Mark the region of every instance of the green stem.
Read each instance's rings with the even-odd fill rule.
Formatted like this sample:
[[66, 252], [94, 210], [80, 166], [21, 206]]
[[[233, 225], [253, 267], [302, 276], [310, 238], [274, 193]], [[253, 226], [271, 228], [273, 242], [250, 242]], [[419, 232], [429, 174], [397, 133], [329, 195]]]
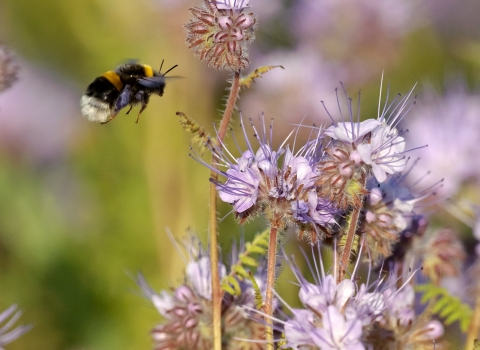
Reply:
[[465, 350], [472, 350], [474, 347], [474, 343], [475, 339], [479, 339], [480, 337], [480, 296], [477, 296], [476, 298], [474, 311], [473, 316], [470, 322], [469, 328], [467, 333], [467, 337], [465, 345]]
[[345, 241], [345, 245], [341, 254], [340, 263], [338, 266], [337, 283], [339, 283], [344, 279], [346, 270], [350, 261], [351, 252], [360, 217], [360, 215], [364, 205], [364, 196], [363, 191], [365, 190], [366, 182], [366, 175], [367, 174], [363, 173], [360, 180], [362, 187], [361, 189], [362, 193], [359, 197], [361, 205], [353, 208], [349, 215], [347, 222], [347, 236]]
[[[221, 311], [222, 293], [220, 283], [218, 267], [218, 245], [217, 234], [218, 230], [217, 223], [217, 196], [215, 183], [218, 178], [218, 174], [212, 170], [211, 177], [213, 180], [210, 185], [209, 205], [209, 226], [211, 273], [212, 280], [213, 324], [213, 350], [222, 350], [222, 336]], [[240, 71], [235, 73], [226, 108], [223, 115], [218, 133], [218, 140], [223, 141], [226, 131], [231, 119], [239, 91]], [[212, 166], [215, 167], [215, 158], [213, 155], [212, 160]], [[221, 143], [217, 142], [216, 148], [221, 148]]]
[[270, 232], [268, 253], [267, 276], [267, 285], [265, 302], [264, 311], [266, 315], [265, 317], [266, 327], [266, 333], [267, 349], [274, 350], [273, 333], [273, 324], [271, 316], [273, 315], [273, 295], [275, 280], [276, 259], [277, 247], [277, 227], [271, 226]]

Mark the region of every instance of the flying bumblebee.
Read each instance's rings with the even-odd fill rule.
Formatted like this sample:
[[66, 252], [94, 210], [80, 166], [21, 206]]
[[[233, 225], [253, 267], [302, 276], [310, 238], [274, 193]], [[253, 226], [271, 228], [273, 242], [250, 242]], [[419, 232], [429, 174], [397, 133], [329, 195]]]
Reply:
[[130, 105], [129, 113], [135, 104], [142, 104], [136, 122], [138, 123], [140, 115], [146, 108], [151, 94], [163, 95], [165, 86], [165, 75], [178, 65], [173, 66], [164, 73], [160, 73], [164, 62], [162, 61], [159, 71], [153, 70], [151, 66], [137, 63], [130, 63], [116, 67], [114, 71], [109, 71], [98, 77], [88, 86], [85, 93], [80, 100], [81, 110], [82, 114], [91, 121], [105, 124], [112, 120], [120, 110]]

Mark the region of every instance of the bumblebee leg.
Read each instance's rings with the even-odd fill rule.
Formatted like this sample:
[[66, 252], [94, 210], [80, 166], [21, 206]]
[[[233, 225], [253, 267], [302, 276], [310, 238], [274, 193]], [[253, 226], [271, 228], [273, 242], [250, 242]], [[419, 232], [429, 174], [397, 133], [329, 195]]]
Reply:
[[128, 115], [132, 109], [133, 107], [133, 105], [130, 105], [130, 107], [128, 111], [125, 113]]
[[112, 115], [107, 121], [99, 123], [101, 124], [104, 125], [102, 124], [106, 124], [115, 118], [118, 113], [116, 113]]
[[135, 123], [138, 123], [139, 122], [140, 114], [144, 111], [147, 106], [147, 105], [142, 103], [142, 106], [140, 110], [136, 120]]
[[139, 91], [136, 96], [137, 100], [141, 100], [141, 108], [138, 115], [135, 123], [138, 123], [140, 116], [140, 115], [145, 109], [146, 108], [149, 101], [149, 94], [145, 94], [144, 91]]

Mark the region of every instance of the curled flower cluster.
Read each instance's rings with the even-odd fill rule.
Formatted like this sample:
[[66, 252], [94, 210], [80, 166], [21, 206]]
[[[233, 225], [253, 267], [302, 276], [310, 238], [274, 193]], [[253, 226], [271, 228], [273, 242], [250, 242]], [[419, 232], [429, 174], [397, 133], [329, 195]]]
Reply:
[[254, 31], [256, 19], [253, 13], [244, 13], [244, 10], [250, 6], [248, 0], [226, 0], [220, 1], [206, 0], [203, 7], [194, 7], [190, 9], [191, 13], [196, 18], [184, 25], [187, 30], [187, 43], [189, 47], [194, 49], [197, 57], [207, 62], [207, 65], [220, 69], [225, 69], [236, 71], [246, 68], [249, 62], [247, 48], [247, 43], [251, 42], [255, 39]]
[[413, 187], [406, 184], [406, 179], [412, 169], [417, 165], [416, 161], [405, 174], [399, 173], [389, 177], [386, 181], [380, 183], [373, 177], [366, 186], [369, 191], [364, 209], [365, 218], [362, 230], [366, 235], [367, 245], [369, 248], [373, 260], [377, 260], [378, 257], [389, 257], [396, 246], [395, 245], [402, 237], [407, 238], [411, 237], [415, 233], [420, 233], [419, 228], [419, 220], [422, 218], [415, 214], [414, 210], [417, 203], [434, 194], [436, 190], [440, 187], [443, 181], [439, 181], [431, 187], [425, 188], [421, 190], [415, 190]]
[[12, 86], [12, 84], [19, 78], [17, 77], [18, 73], [19, 67], [15, 61], [13, 54], [10, 49], [7, 48], [4, 44], [0, 42], [0, 92], [5, 90]]
[[[187, 265], [185, 283], [177, 288], [171, 293], [166, 291], [156, 292], [148, 285], [142, 275], [138, 276], [137, 282], [145, 294], [152, 302], [160, 314], [164, 317], [165, 321], [153, 328], [152, 333], [155, 349], [168, 350], [192, 349], [203, 350], [212, 349], [212, 297], [210, 263], [210, 259], [199, 245], [190, 250], [190, 260]], [[222, 300], [222, 340], [225, 349], [234, 350], [241, 350], [258, 349], [257, 344], [247, 340], [264, 341], [265, 332], [263, 324], [254, 321], [249, 318], [244, 306], [254, 308], [254, 299], [251, 284], [244, 281], [238, 281], [241, 291], [241, 296], [233, 296], [227, 293]], [[227, 273], [227, 269], [223, 264], [219, 264], [219, 274], [221, 280]], [[194, 249], [197, 253], [192, 253]]]
[[425, 235], [422, 240], [417, 240], [417, 244], [414, 250], [416, 254], [423, 257], [423, 273], [433, 282], [438, 284], [444, 277], [454, 277], [460, 275], [461, 267], [466, 257], [466, 252], [460, 240], [457, 232], [451, 229], [446, 228], [430, 232]]
[[233, 205], [236, 216], [241, 224], [254, 215], [262, 213], [268, 217], [272, 226], [281, 229], [291, 225], [295, 225], [299, 236], [304, 236], [314, 243], [326, 232], [325, 226], [335, 222], [334, 218], [339, 211], [326, 200], [318, 196], [315, 181], [319, 174], [315, 171], [316, 157], [316, 149], [319, 145], [318, 141], [308, 143], [294, 154], [288, 145], [273, 151], [271, 136], [274, 129], [271, 124], [268, 137], [262, 115], [261, 124], [263, 129], [257, 130], [256, 126], [250, 120], [254, 135], [259, 144], [257, 151], [249, 142], [243, 121], [241, 125], [249, 149], [243, 152], [241, 158], [236, 158], [225, 148], [211, 149], [219, 164], [228, 169], [219, 173], [227, 178], [225, 183], [216, 183], [220, 198], [224, 201]]
[[392, 274], [386, 281], [382, 278], [371, 284], [356, 284], [355, 270], [350, 279], [345, 279], [338, 283], [335, 276], [324, 273], [320, 255], [319, 261], [322, 271], [312, 272], [316, 283], [309, 283], [303, 276], [293, 261], [288, 260], [300, 286], [299, 296], [304, 308], [300, 309], [290, 309], [292, 316], [284, 324], [285, 337], [287, 342], [287, 346], [296, 349], [307, 349], [311, 350], [320, 349], [396, 349], [411, 345], [427, 344], [443, 335], [443, 327], [438, 321], [422, 320], [416, 318], [414, 308], [415, 294], [413, 288], [408, 282], [412, 276], [400, 287], [396, 286], [397, 279]]
[[[352, 206], [360, 207], [363, 196], [367, 193], [364, 189], [368, 176], [373, 175], [380, 184], [387, 179], [387, 174], [396, 174], [402, 171], [406, 164], [404, 132], [397, 130], [396, 126], [405, 115], [409, 108], [411, 92], [396, 104], [395, 100], [388, 105], [386, 103], [381, 114], [379, 105], [379, 114], [377, 119], [368, 119], [362, 122], [353, 122], [353, 110], [351, 100], [347, 96], [347, 101], [350, 121], [337, 122], [329, 115], [334, 124], [325, 130], [324, 134], [330, 137], [331, 141], [324, 150], [324, 156], [318, 164], [320, 175], [316, 183], [321, 194], [327, 197], [340, 208], [345, 209]], [[339, 113], [343, 116], [341, 108]]]
[[413, 211], [405, 209], [417, 197], [399, 198], [390, 196], [386, 198], [381, 194], [382, 189], [368, 188], [367, 183], [381, 184], [384, 188], [394, 186], [399, 180], [386, 180], [400, 174], [407, 162], [405, 151], [406, 144], [401, 131], [397, 130], [396, 126], [408, 110], [411, 93], [397, 103], [387, 104], [377, 118], [354, 122], [351, 101], [347, 98], [350, 121], [338, 122], [325, 129], [313, 128], [318, 133], [294, 154], [287, 142], [293, 131], [276, 151], [272, 147], [273, 126], [268, 132], [262, 115], [259, 131], [251, 121], [254, 136], [258, 142], [258, 149], [254, 149], [248, 139], [243, 121], [241, 125], [248, 148], [245, 152], [239, 149], [242, 155], [237, 159], [224, 147], [212, 149], [214, 156], [226, 170], [218, 173], [228, 179], [223, 183], [216, 182], [220, 198], [225, 202], [232, 204], [237, 218], [242, 223], [252, 216], [259, 213], [265, 214], [271, 225], [279, 229], [295, 225], [299, 237], [305, 237], [313, 244], [333, 234], [332, 226], [339, 221], [346, 211], [363, 206], [363, 198], [370, 193], [367, 202], [371, 205], [367, 213], [367, 229], [376, 242], [380, 242], [381, 252], [385, 256], [389, 255], [391, 245], [395, 243], [399, 232], [407, 228], [403, 218], [406, 210], [409, 214]]

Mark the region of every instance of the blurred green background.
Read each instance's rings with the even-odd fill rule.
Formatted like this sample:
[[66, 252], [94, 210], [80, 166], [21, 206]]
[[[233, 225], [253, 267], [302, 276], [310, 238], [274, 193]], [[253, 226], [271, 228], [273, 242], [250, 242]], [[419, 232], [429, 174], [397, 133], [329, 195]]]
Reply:
[[[189, 135], [182, 130], [175, 115], [176, 110], [186, 112], [212, 131], [211, 123], [218, 121], [227, 74], [206, 68], [185, 45], [183, 25], [190, 17], [188, 9], [194, 2], [86, 0], [82, 1], [38, 0], [1, 0], [0, 5], [0, 39], [16, 52], [21, 65], [18, 84], [0, 96], [0, 309], [17, 302], [24, 311], [21, 322], [35, 324], [31, 331], [9, 345], [8, 349], [151, 349], [150, 330], [160, 318], [130, 277], [141, 270], [156, 289], [169, 288], [182, 280], [184, 266], [165, 233], [167, 227], [178, 237], [183, 237], [188, 226], [194, 229], [206, 243], [208, 183], [209, 171], [189, 158]], [[383, 69], [397, 91], [407, 91], [417, 81], [427, 81], [442, 90], [445, 76], [452, 72], [458, 73], [474, 87], [478, 77], [479, 27], [458, 28], [455, 23], [463, 21], [462, 13], [456, 10], [450, 13], [443, 12], [402, 35], [395, 43], [395, 52], [388, 51], [394, 63], [386, 67], [378, 64], [372, 77], [346, 83], [352, 90], [362, 88], [364, 115], [376, 114], [379, 78]], [[156, 67], [165, 59], [164, 69], [179, 64], [172, 74], [184, 77], [168, 81], [164, 97], [152, 98], [138, 125], [134, 124], [137, 108], [127, 117], [122, 113], [108, 125], [91, 124], [81, 116], [78, 101], [86, 86], [96, 77], [131, 58]], [[296, 1], [280, 1], [270, 4], [262, 0], [252, 67], [283, 62], [267, 62], [268, 54], [276, 50], [295, 52], [297, 45], [287, 18]], [[238, 229], [230, 215], [221, 224], [221, 240], [225, 246], [243, 231], [247, 236], [262, 228], [261, 220]], [[362, 46], [362, 52], [353, 51], [347, 55], [382, 55], [392, 48]], [[251, 95], [274, 75], [285, 74], [280, 70], [267, 73], [247, 95]], [[277, 121], [295, 123], [300, 118], [274, 114]], [[290, 125], [284, 123], [276, 137], [281, 141]], [[288, 85], [286, 94], [302, 85], [302, 80], [297, 85]], [[222, 204], [220, 217], [231, 209]], [[261, 111], [248, 111], [255, 115], [270, 108], [267, 103]], [[304, 96], [319, 103], [320, 96]], [[281, 280], [292, 279], [287, 273]]]

